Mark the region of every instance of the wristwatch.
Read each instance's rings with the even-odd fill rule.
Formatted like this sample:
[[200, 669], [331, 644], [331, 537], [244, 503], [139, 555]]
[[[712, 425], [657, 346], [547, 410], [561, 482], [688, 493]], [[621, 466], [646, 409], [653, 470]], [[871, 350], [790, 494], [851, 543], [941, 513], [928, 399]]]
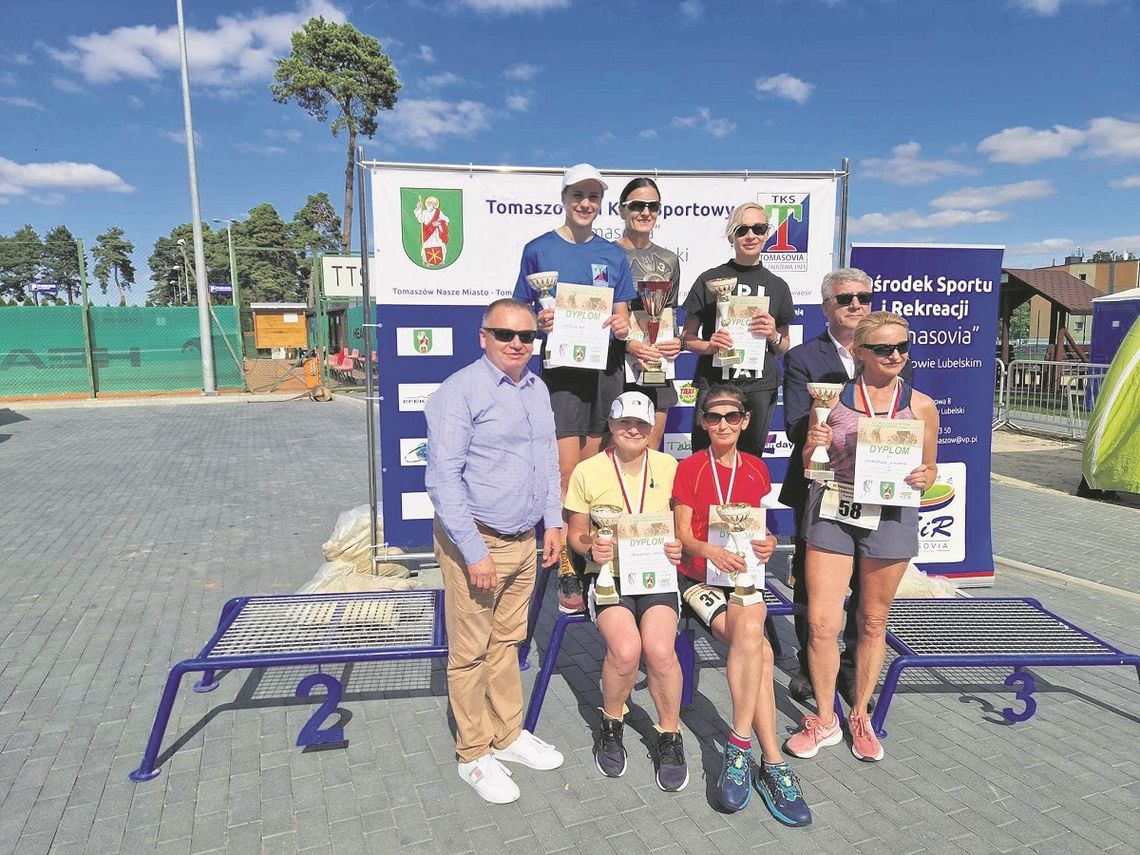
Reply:
[[684, 352], [689, 350], [689, 345], [683, 331], [679, 332], [677, 337], [680, 342], [680, 350]]
[[782, 342], [784, 338], [781, 332], [777, 331], [776, 336], [775, 342], [771, 344], [773, 351], [777, 351]]

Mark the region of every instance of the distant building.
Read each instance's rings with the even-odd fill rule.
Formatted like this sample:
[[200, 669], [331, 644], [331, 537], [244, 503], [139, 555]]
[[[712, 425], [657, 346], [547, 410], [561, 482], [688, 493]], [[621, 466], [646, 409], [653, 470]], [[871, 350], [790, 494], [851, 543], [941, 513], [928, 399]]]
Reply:
[[[1066, 257], [1064, 263], [1036, 269], [1045, 270], [1064, 271], [1094, 287], [1102, 294], [1109, 294], [1140, 287], [1140, 260], [1130, 253], [1126, 253], [1127, 259], [1108, 262], [1096, 262], [1086, 261], [1078, 248], [1078, 254]], [[1029, 335], [1032, 340], [1047, 341], [1050, 327], [1050, 304], [1043, 297], [1034, 297], [1030, 304]], [[1081, 344], [1088, 344], [1091, 336], [1091, 316], [1075, 315], [1070, 317], [1069, 331], [1075, 340]]]

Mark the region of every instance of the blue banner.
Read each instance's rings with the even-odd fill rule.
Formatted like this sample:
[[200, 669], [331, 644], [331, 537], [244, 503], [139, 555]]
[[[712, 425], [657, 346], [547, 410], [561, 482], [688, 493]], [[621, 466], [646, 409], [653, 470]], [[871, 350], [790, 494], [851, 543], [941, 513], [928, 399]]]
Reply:
[[951, 577], [958, 585], [992, 585], [994, 573], [990, 510], [990, 462], [996, 363], [995, 344], [1003, 247], [959, 246], [853, 244], [850, 265], [868, 273], [874, 281], [873, 311], [890, 311], [905, 317], [909, 325], [915, 387], [935, 399], [940, 415], [937, 482], [921, 499], [918, 565], [929, 574]]

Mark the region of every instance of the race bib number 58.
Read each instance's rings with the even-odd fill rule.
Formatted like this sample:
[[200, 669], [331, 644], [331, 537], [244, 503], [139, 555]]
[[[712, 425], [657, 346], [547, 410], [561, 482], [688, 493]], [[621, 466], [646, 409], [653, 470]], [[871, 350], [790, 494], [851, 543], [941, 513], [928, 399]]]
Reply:
[[881, 513], [881, 506], [853, 500], [853, 485], [831, 482], [826, 484], [821, 503], [820, 518], [844, 523], [868, 530], [878, 530]]

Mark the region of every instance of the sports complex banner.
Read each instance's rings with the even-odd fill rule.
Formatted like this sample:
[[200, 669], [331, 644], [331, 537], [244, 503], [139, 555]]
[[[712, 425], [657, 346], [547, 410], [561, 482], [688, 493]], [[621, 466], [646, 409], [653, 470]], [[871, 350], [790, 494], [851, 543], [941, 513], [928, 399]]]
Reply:
[[[426, 451], [424, 401], [444, 379], [481, 355], [477, 335], [482, 311], [493, 299], [512, 296], [524, 243], [564, 223], [560, 194], [562, 170], [370, 163], [375, 257], [370, 269], [370, 292], [377, 300], [382, 498], [387, 542], [401, 547], [430, 545], [433, 510], [423, 486]], [[823, 274], [834, 267], [837, 172], [758, 176], [746, 173], [665, 173], [650, 169], [618, 173], [602, 169], [609, 187], [593, 231], [614, 242], [623, 232], [617, 201], [622, 187], [632, 178], [647, 175], [658, 181], [663, 204], [653, 241], [676, 252], [681, 264], [681, 303], [698, 274], [729, 259], [732, 249], [723, 232], [730, 212], [739, 204], [751, 200], [764, 206], [774, 229], [763, 258], [763, 264], [789, 283], [798, 316], [789, 333], [793, 345], [803, 340], [802, 316], [819, 317], [819, 285]], [[676, 365], [681, 404], [668, 414], [664, 450], [680, 458], [689, 454], [689, 432], [695, 394], [689, 382], [696, 364], [693, 354], [682, 354]], [[776, 408], [765, 456], [775, 483], [770, 499], [774, 509], [791, 448], [783, 431], [782, 407]], [[785, 510], [770, 515], [770, 524], [776, 533], [791, 534], [791, 514]]]
[[962, 586], [992, 585], [994, 576], [990, 508], [990, 472], [996, 332], [1003, 246], [980, 246], [852, 244], [851, 265], [867, 272], [874, 281], [873, 311], [891, 311], [908, 319], [915, 387], [933, 397], [939, 409], [938, 475], [936, 484], [924, 494], [920, 508], [919, 555], [916, 561], [929, 574], [948, 576]]

